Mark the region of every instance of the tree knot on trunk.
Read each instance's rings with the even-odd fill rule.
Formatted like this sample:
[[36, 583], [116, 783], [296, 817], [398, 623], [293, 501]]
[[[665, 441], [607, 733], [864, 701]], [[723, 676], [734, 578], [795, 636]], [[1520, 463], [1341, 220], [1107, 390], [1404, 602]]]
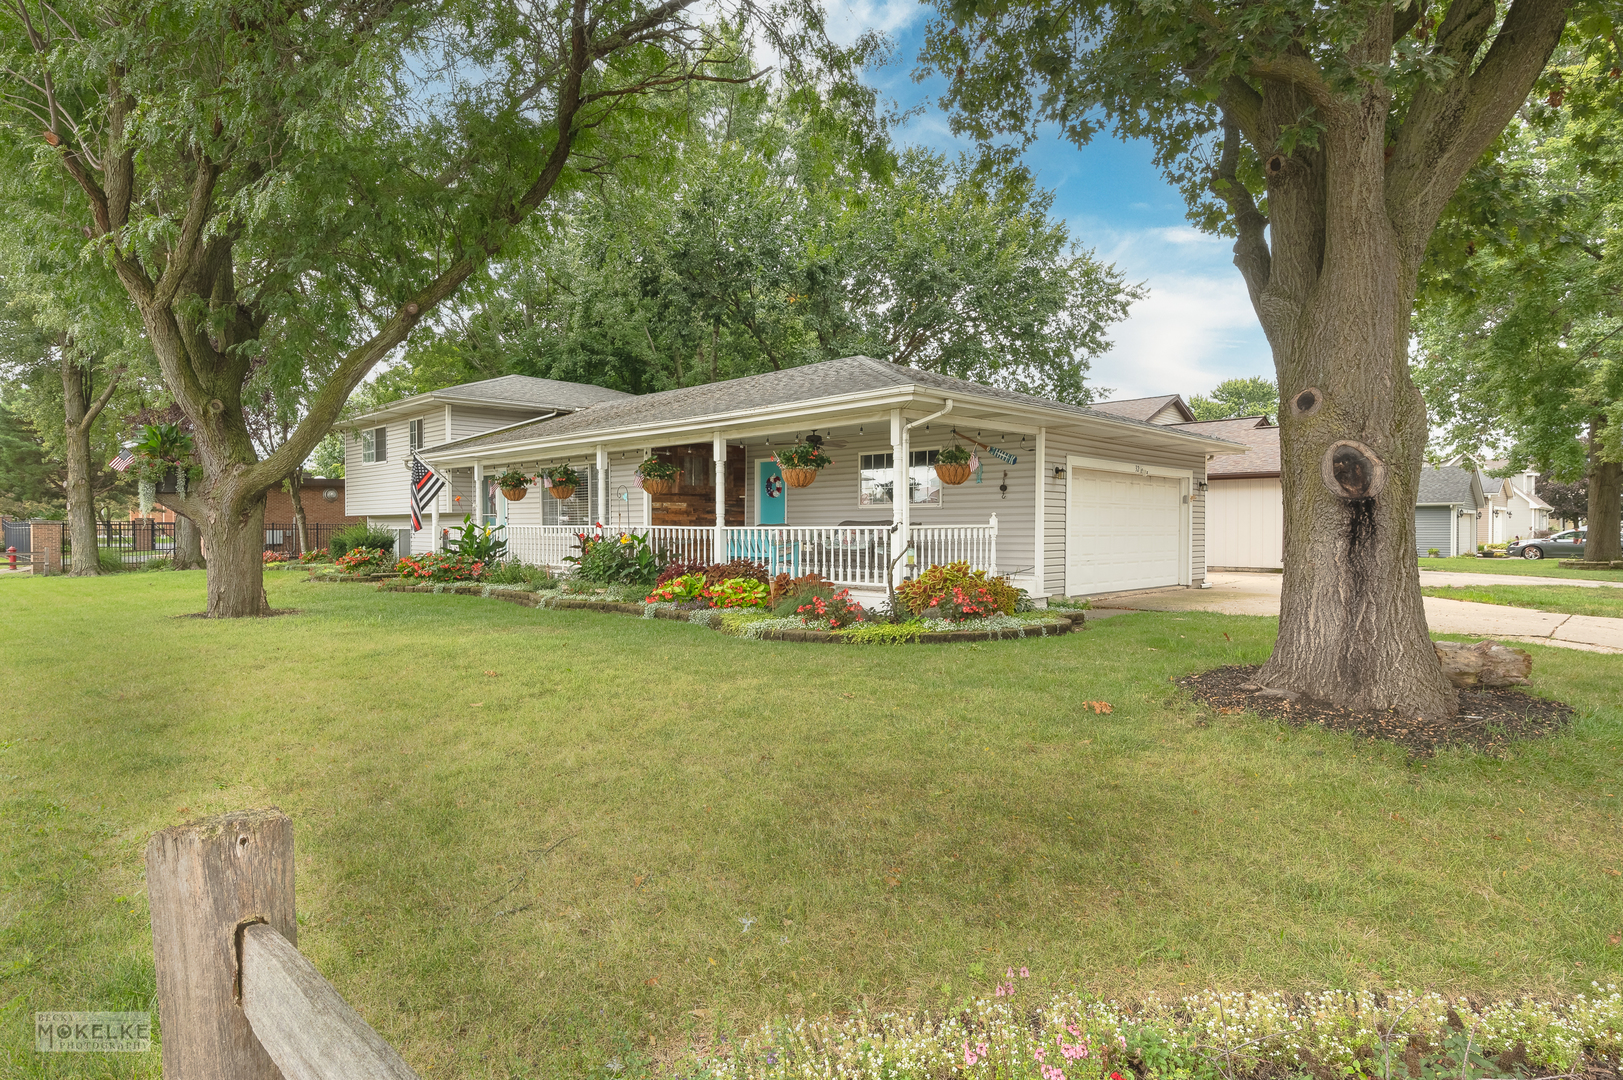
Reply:
[[1387, 477], [1387, 465], [1368, 447], [1353, 440], [1342, 440], [1331, 445], [1326, 451], [1321, 461], [1321, 477], [1327, 489], [1333, 494], [1348, 500], [1374, 499], [1384, 488]]

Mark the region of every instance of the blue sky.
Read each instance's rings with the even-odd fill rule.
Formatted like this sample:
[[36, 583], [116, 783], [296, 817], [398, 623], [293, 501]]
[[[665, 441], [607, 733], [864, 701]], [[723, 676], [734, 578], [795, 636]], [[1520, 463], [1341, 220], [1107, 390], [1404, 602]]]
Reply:
[[[1145, 283], [1150, 293], [1111, 334], [1115, 347], [1094, 362], [1091, 381], [1123, 398], [1168, 393], [1207, 393], [1223, 378], [1273, 374], [1270, 354], [1230, 255], [1231, 241], [1198, 233], [1186, 222], [1182, 197], [1154, 169], [1150, 147], [1101, 135], [1082, 149], [1054, 136], [1035, 143], [1025, 157], [1042, 186], [1055, 193], [1054, 213], [1068, 221], [1073, 237], [1122, 270], [1130, 281]], [[923, 102], [926, 110], [897, 135], [900, 142], [955, 153], [969, 145], [951, 134], [946, 116], [937, 103], [944, 85], [938, 78], [918, 84], [911, 79], [930, 8], [910, 0], [828, 0], [831, 28], [837, 36], [853, 36], [862, 29], [880, 29], [898, 43], [897, 59], [889, 68], [871, 74], [874, 85], [905, 107]]]

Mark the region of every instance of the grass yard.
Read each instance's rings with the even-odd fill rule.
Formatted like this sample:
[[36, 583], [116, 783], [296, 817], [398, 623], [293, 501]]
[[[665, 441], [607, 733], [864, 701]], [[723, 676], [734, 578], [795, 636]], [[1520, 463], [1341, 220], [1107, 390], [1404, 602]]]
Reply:
[[1535, 646], [1534, 690], [1574, 703], [1580, 715], [1571, 731], [1498, 760], [1460, 752], [1414, 761], [1395, 748], [1237, 715], [1204, 715], [1172, 688], [1170, 677], [1267, 656], [1273, 620], [1194, 613], [1122, 615], [1063, 638], [955, 646], [829, 647], [743, 641], [682, 624], [267, 577], [273, 604], [299, 614], [230, 624], [175, 617], [202, 607], [200, 573], [151, 573], [104, 579], [0, 579], [5, 632], [0, 794], [0, 1075], [159, 1077], [158, 1055], [35, 1055], [29, 1023], [34, 1010], [155, 1009], [141, 851], [153, 831], [202, 815], [274, 803], [293, 816], [298, 848], [299, 946], [425, 1078], [600, 1076], [615, 1058], [634, 1076], [700, 1030], [736, 1030], [773, 1016], [887, 1006], [941, 1009], [990, 987], [1007, 966], [1120, 997], [1152, 990], [1405, 986], [1489, 995], [1573, 993], [1623, 969], [1623, 706], [1623, 658]]
[[[1588, 570], [1570, 569], [1559, 566], [1556, 558], [1529, 560], [1518, 558], [1480, 558], [1467, 556], [1444, 558], [1420, 558], [1419, 563], [1421, 570], [1514, 575], [1538, 578], [1559, 578], [1606, 581], [1623, 585], [1623, 571], [1611, 570]], [[1423, 572], [1421, 578], [1423, 584], [1426, 577]]]
[[1623, 589], [1596, 588], [1553, 585], [1508, 586], [1503, 585], [1423, 587], [1424, 595], [1449, 599], [1527, 608], [1556, 613], [1623, 618]]

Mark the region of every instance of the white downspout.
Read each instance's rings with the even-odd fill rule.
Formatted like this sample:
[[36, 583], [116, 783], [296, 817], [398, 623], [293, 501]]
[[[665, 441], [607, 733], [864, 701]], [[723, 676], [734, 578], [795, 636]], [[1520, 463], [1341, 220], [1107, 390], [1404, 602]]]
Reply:
[[725, 541], [725, 488], [726, 444], [720, 431], [715, 431], [712, 436], [713, 446], [713, 477], [715, 496], [715, 555], [712, 561], [718, 563], [727, 561]]

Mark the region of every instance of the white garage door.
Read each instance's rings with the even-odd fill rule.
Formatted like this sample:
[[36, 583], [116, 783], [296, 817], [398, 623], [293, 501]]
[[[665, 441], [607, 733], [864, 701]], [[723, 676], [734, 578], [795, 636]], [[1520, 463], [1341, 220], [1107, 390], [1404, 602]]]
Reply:
[[1186, 558], [1183, 529], [1182, 481], [1177, 478], [1075, 468], [1069, 471], [1067, 559], [1067, 592], [1079, 595], [1181, 584]]

